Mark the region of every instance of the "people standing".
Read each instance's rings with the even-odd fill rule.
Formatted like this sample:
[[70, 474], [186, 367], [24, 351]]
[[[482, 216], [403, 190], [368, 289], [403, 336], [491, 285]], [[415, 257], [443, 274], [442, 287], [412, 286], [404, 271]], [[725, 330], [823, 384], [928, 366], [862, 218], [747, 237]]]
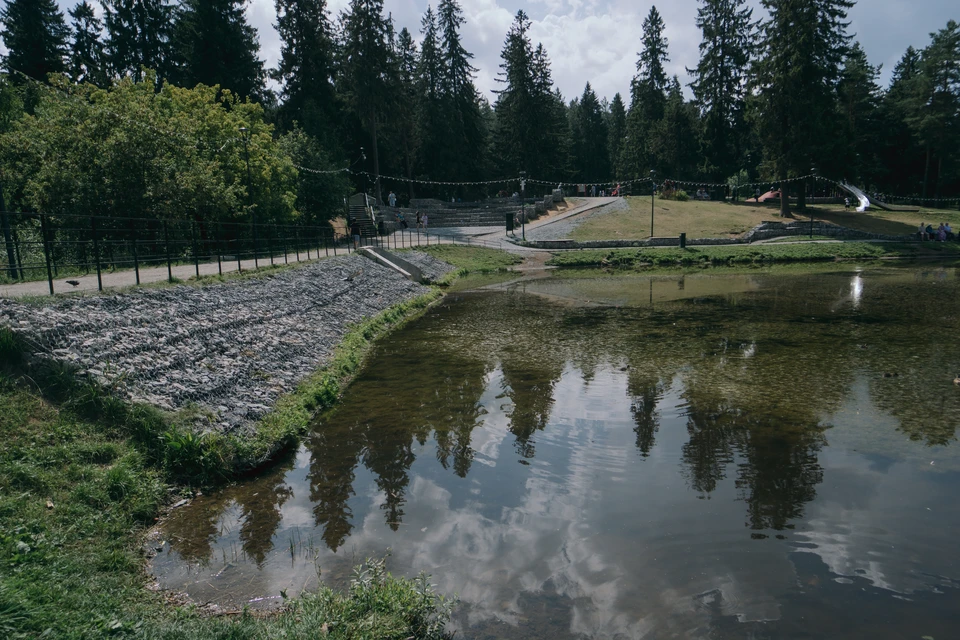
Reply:
[[422, 221], [423, 217], [422, 213], [418, 210], [416, 213], [416, 220], [417, 228], [419, 229], [422, 225]]
[[423, 213], [422, 218], [422, 225], [424, 230], [426, 230], [428, 225], [428, 215], [427, 213]]
[[917, 234], [920, 240], [923, 241], [927, 240], [928, 238], [925, 228], [925, 223], [921, 222], [918, 228]]
[[361, 239], [361, 232], [359, 224], [355, 219], [351, 224], [350, 231], [353, 240], [354, 250], [358, 249]]
[[391, 190], [389, 193], [388, 198], [388, 202], [390, 207], [392, 208], [396, 207], [397, 198], [394, 192]]

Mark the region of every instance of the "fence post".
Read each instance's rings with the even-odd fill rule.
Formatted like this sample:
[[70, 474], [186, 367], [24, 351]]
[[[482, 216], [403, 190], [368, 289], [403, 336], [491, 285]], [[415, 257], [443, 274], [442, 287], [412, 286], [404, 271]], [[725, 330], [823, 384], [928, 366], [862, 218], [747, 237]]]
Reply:
[[96, 223], [96, 216], [90, 216], [91, 229], [92, 233], [94, 254], [95, 263], [98, 281], [98, 290], [102, 292], [103, 291], [99, 245], [99, 241]]
[[239, 223], [236, 223], [237, 232], [236, 249], [236, 254], [238, 269], [238, 274], [242, 273], [241, 258], [240, 230], [240, 226]]
[[166, 259], [168, 270], [168, 282], [171, 283], [173, 282], [171, 258], [169, 242], [168, 223], [165, 219], [163, 222], [163, 227]]
[[[321, 232], [321, 238], [323, 243], [326, 256], [329, 257], [329, 251], [327, 245], [325, 233]], [[337, 248], [335, 235], [332, 235], [331, 242], [333, 246], [334, 256], [337, 256]]]
[[50, 295], [54, 295], [53, 275], [52, 272], [50, 256], [50, 243], [48, 235], [48, 226], [47, 217], [45, 214], [41, 214], [40, 218], [41, 222], [41, 230], [48, 280], [49, 289]]
[[[299, 264], [300, 258], [299, 250], [300, 240], [299, 227], [295, 227], [295, 243], [296, 259]], [[309, 261], [309, 256], [308, 259]]]
[[223, 272], [222, 269], [223, 243], [223, 228], [222, 223], [217, 223], [217, 241], [216, 239], [217, 251], [218, 273], [221, 277]]
[[195, 273], [197, 278], [201, 277], [200, 276], [199, 269], [199, 260], [197, 242], [196, 225], [195, 221], [191, 221], [191, 237], [192, 251], [194, 259], [195, 267]]
[[273, 227], [273, 234], [270, 233], [270, 226], [267, 226], [266, 228], [268, 232], [268, 250], [270, 254], [270, 262], [271, 266], [274, 266], [274, 254], [275, 252], [273, 244], [274, 237], [276, 233], [276, 225], [272, 225]]
[[134, 221], [131, 219], [128, 225], [130, 229], [132, 240], [132, 249], [136, 282], [136, 285], [140, 285], [139, 263], [138, 258], [138, 254], [137, 233], [136, 228], [134, 225]]
[[7, 256], [8, 271], [14, 280], [21, 279], [16, 264], [15, 253], [10, 222], [8, 214], [4, 208], [2, 192], [0, 192], [0, 212], [2, 228]]

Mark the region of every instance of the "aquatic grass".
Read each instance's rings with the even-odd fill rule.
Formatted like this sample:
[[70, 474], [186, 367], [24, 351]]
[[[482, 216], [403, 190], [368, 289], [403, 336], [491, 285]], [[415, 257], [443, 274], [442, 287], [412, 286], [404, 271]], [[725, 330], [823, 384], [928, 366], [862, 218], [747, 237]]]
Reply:
[[621, 267], [761, 264], [762, 263], [831, 261], [840, 260], [872, 260], [894, 257], [931, 257], [954, 258], [960, 257], [960, 243], [893, 243], [845, 242], [841, 243], [775, 244], [708, 246], [689, 247], [683, 250], [676, 247], [570, 251], [556, 254], [546, 263], [553, 266], [571, 267], [612, 266]]

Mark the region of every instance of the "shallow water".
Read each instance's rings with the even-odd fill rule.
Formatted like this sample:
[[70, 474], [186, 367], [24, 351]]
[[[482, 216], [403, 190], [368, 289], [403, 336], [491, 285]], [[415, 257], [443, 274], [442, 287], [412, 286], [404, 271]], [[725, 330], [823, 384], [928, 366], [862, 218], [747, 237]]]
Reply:
[[960, 508], [959, 389], [952, 382], [960, 367], [960, 279], [955, 268], [830, 268], [676, 275], [551, 275], [457, 293], [378, 347], [367, 370], [348, 390], [341, 408], [320, 420], [300, 451], [268, 474], [176, 510], [161, 530], [162, 550], [152, 564], [162, 586], [184, 590], [198, 601], [266, 605], [318, 583], [344, 584], [355, 561], [389, 552], [393, 573], [430, 572], [441, 591], [462, 597], [455, 625], [464, 637], [546, 638], [951, 638], [960, 631]]

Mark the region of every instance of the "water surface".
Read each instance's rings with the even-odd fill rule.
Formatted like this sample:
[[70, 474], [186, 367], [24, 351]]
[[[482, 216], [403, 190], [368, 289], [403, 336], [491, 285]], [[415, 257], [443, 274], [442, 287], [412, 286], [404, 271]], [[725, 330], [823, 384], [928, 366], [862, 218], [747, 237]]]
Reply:
[[960, 368], [960, 281], [954, 268], [832, 268], [651, 276], [586, 274], [528, 279], [455, 294], [382, 344], [337, 411], [323, 418], [298, 452], [267, 475], [178, 509], [162, 528], [163, 548], [152, 566], [162, 585], [183, 590], [199, 601], [264, 605], [324, 582], [342, 587], [354, 562], [389, 552], [392, 572], [411, 576], [426, 569], [443, 592], [461, 595], [456, 627], [467, 638], [951, 638], [960, 630], [959, 466], [956, 430], [960, 417], [960, 389], [951, 382]]

